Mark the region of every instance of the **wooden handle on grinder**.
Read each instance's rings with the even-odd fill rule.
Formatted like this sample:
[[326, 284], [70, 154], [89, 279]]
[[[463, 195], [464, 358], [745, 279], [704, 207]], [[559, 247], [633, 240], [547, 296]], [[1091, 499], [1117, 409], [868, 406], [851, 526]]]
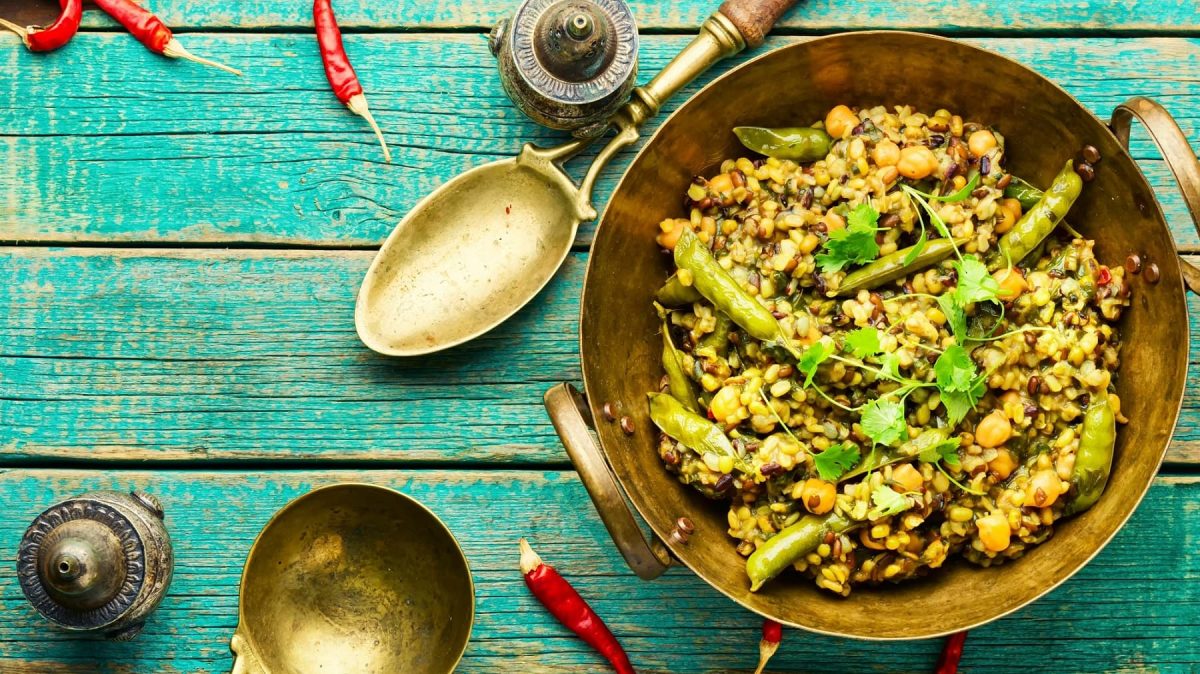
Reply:
[[718, 11], [731, 21], [740, 32], [748, 48], [755, 48], [760, 46], [779, 18], [796, 3], [796, 0], [725, 0]]

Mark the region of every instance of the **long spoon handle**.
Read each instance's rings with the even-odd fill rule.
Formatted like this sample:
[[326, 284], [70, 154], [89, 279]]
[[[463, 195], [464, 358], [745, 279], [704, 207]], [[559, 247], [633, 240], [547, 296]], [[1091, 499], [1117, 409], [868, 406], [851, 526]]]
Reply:
[[719, 12], [729, 19], [741, 34], [748, 48], [756, 48], [762, 44], [766, 36], [773, 28], [778, 19], [795, 4], [798, 0], [727, 0], [719, 7]]

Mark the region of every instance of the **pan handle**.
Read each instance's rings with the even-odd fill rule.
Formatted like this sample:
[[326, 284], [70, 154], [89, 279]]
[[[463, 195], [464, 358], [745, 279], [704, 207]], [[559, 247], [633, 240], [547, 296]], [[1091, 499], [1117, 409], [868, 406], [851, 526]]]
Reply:
[[664, 544], [655, 537], [652, 542], [647, 542], [624, 499], [623, 494], [602, 453], [590, 434], [589, 413], [580, 393], [568, 383], [561, 383], [548, 390], [544, 397], [544, 403], [553, 425], [607, 529], [630, 568], [642, 579], [649, 580], [660, 576], [670, 566], [670, 556]]
[[[1128, 151], [1132, 117], [1136, 117], [1147, 129], [1177, 181], [1198, 233], [1200, 233], [1200, 164], [1187, 138], [1171, 115], [1161, 104], [1147, 97], [1135, 97], [1116, 107], [1113, 113], [1110, 126], [1118, 140]], [[1200, 295], [1200, 270], [1180, 258], [1185, 284], [1194, 292]]]

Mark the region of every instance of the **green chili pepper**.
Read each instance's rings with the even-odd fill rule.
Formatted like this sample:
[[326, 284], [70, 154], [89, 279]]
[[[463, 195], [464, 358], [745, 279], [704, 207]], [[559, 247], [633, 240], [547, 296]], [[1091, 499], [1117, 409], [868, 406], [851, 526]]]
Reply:
[[746, 126], [740, 126], [733, 129], [734, 133], [746, 148], [766, 156], [803, 162], [824, 159], [830, 150], [831, 138], [824, 130], [808, 127], [769, 128]]
[[1084, 511], [1094, 505], [1104, 491], [1110, 475], [1116, 437], [1115, 417], [1107, 393], [1101, 392], [1093, 397], [1083, 420], [1079, 446], [1076, 452], [1072, 480], [1077, 489], [1076, 495], [1066, 506], [1064, 513], [1069, 515]]
[[839, 483], [885, 466], [909, 461], [920, 455], [925, 450], [949, 439], [951, 432], [950, 427], [933, 427], [925, 430], [918, 436], [902, 444], [894, 451], [886, 451], [878, 446], [873, 447], [871, 451], [858, 466], [843, 475], [838, 479]]
[[727, 350], [729, 342], [729, 334], [733, 327], [733, 323], [729, 317], [722, 313], [718, 312], [715, 317], [716, 321], [713, 331], [701, 339], [698, 345], [698, 349], [711, 349], [717, 356], [723, 356]]
[[862, 524], [845, 518], [833, 512], [822, 516], [809, 515], [802, 518], [794, 524], [785, 528], [759, 546], [746, 562], [746, 571], [751, 583], [751, 592], [756, 591], [765, 584], [798, 560], [815, 551], [823, 541], [827, 532], [842, 533]]
[[687, 376], [684, 368], [682, 354], [677, 350], [672, 342], [668, 328], [668, 324], [664, 316], [662, 331], [663, 345], [662, 362], [664, 369], [668, 376], [669, 389], [672, 396], [690, 410], [696, 412], [700, 410], [691, 381]]
[[741, 287], [717, 262], [695, 234], [685, 227], [678, 240], [673, 254], [676, 266], [692, 273], [694, 288], [720, 311], [756, 339], [782, 346], [795, 357], [799, 355], [784, 334], [777, 320], [767, 309]]
[[1082, 190], [1082, 180], [1074, 170], [1072, 161], [1068, 160], [1049, 188], [1038, 202], [1026, 212], [1010, 231], [1003, 235], [998, 244], [998, 253], [992, 257], [989, 268], [995, 270], [1005, 265], [1010, 261], [1015, 264], [1021, 261], [1045, 239], [1065, 216]]
[[649, 393], [650, 416], [653, 422], [667, 435], [701, 455], [709, 451], [719, 457], [728, 456], [732, 458], [736, 469], [749, 474], [753, 469], [737, 454], [728, 438], [717, 425], [689, 410], [678, 400], [668, 393]]
[[700, 293], [692, 286], [686, 286], [678, 279], [679, 275], [675, 274], [668, 278], [664, 285], [655, 293], [655, 299], [661, 304], [668, 307], [678, 307], [688, 305], [703, 299]]
[[1044, 193], [1026, 181], [1015, 176], [1011, 176], [1009, 184], [1005, 187], [1004, 192], [1005, 197], [1017, 199], [1020, 203], [1023, 210], [1028, 210], [1034, 207], [1042, 198]]
[[955, 244], [961, 245], [970, 239], [964, 238], [955, 240], [940, 238], [925, 243], [923, 248], [909, 264], [905, 264], [905, 258], [912, 253], [916, 246], [899, 250], [878, 259], [846, 275], [835, 294], [846, 295], [854, 293], [861, 289], [872, 289], [944, 260], [953, 252]]

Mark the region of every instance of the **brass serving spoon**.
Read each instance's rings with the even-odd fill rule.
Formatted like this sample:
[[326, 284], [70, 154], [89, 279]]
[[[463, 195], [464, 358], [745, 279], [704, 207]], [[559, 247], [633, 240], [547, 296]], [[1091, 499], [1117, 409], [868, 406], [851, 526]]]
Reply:
[[547, 284], [568, 254], [580, 223], [597, 217], [590, 198], [598, 174], [613, 156], [639, 139], [639, 128], [658, 112], [668, 98], [719, 60], [760, 44], [775, 22], [797, 0], [728, 0], [702, 25], [698, 36], [645, 86], [634, 89], [631, 99], [609, 120], [617, 132], [595, 158], [578, 187], [561, 166], [592, 142], [577, 139], [551, 149], [526, 144], [516, 157], [476, 167], [452, 179], [421, 200], [394, 229], [371, 264], [357, 296], [355, 319], [358, 336], [368, 347], [382, 354], [404, 356], [425, 354], [455, 346], [487, 332], [521, 309]]

